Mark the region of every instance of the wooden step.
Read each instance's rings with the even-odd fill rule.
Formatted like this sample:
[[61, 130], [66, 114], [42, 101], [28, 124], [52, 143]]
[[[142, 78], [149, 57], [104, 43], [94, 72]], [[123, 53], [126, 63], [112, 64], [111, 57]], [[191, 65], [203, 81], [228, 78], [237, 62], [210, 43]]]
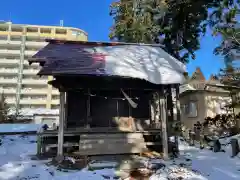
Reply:
[[[64, 142], [63, 147], [79, 147], [79, 143], [65, 143]], [[59, 145], [55, 144], [50, 144], [46, 145], [46, 148], [55, 148]]]
[[127, 139], [132, 138], [132, 139], [134, 138], [136, 139], [143, 138], [143, 135], [140, 133], [129, 133], [123, 134], [125, 133], [119, 134], [109, 134], [105, 133], [107, 134], [84, 134], [80, 135], [80, 139], [103, 139], [101, 138], [108, 139], [123, 138]]
[[120, 154], [132, 154], [141, 153], [147, 150], [145, 142], [140, 144], [110, 144], [106, 146], [107, 145], [101, 145], [85, 146], [81, 146], [79, 147], [79, 151], [74, 153], [74, 154], [81, 155], [103, 155]]
[[[108, 155], [119, 154], [130, 154], [141, 153], [145, 151], [146, 151], [148, 146], [161, 145], [161, 143], [155, 142], [150, 142], [152, 141], [146, 142], [142, 133], [112, 134], [101, 133], [97, 134], [85, 134], [87, 133], [79, 135], [79, 141], [77, 142], [72, 141], [71, 138], [64, 141], [63, 147], [76, 147], [79, 149], [77, 153], [79, 155], [99, 155], [104, 154]], [[45, 145], [46, 149], [56, 148], [57, 146], [57, 139], [55, 143], [47, 144]]]
[[80, 137], [79, 146], [79, 150], [78, 154], [83, 155], [89, 154], [90, 155], [111, 154], [123, 154], [140, 153], [145, 150], [146, 150], [147, 146], [145, 142], [142, 134], [138, 133], [131, 133], [129, 134], [93, 134], [81, 135]]
[[145, 142], [143, 138], [139, 139], [134, 139], [118, 138], [107, 139], [101, 138], [103, 139], [80, 139], [79, 144], [81, 145], [79, 146], [86, 144], [108, 144], [117, 143], [121, 144], [134, 143], [141, 143]]

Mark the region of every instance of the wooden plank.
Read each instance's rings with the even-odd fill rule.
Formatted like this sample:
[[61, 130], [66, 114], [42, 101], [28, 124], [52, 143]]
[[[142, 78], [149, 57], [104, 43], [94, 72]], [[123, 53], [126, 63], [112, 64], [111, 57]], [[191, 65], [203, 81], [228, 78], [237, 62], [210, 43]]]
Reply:
[[[162, 145], [162, 143], [152, 142], [141, 142], [143, 143], [143, 147], [149, 146]], [[64, 142], [63, 147], [79, 147], [79, 144], [77, 143], [65, 143]], [[45, 145], [46, 150], [49, 150], [50, 148], [54, 148], [58, 147], [58, 144], [49, 144]], [[136, 145], [133, 143], [129, 143], [128, 147], [129, 146], [133, 147]], [[92, 144], [84, 144], [84, 146], [88, 146], [93, 147]], [[95, 144], [94, 146], [96, 146]], [[121, 151], [123, 151], [122, 149]], [[126, 153], [125, 151], [124, 153]], [[128, 153], [130, 153], [129, 151]]]
[[82, 135], [80, 136], [79, 147], [79, 153], [83, 155], [84, 154], [92, 155], [109, 154], [117, 154], [134, 153], [138, 153], [142, 152], [143, 149], [146, 149], [146, 144], [145, 142], [142, 134], [134, 133], [130, 133], [132, 134], [110, 134], [112, 135], [106, 134], [97, 134], [99, 135], [91, 134]]
[[[98, 134], [100, 133], [109, 134], [107, 135], [112, 134], [123, 134], [127, 135], [125, 134], [137, 133], [145, 135], [158, 134], [159, 134], [162, 132], [158, 129], [152, 129], [150, 130], [129, 132], [128, 130], [128, 132], [122, 131], [108, 131], [104, 130], [106, 131], [100, 130], [90, 130], [92, 131], [88, 130], [70, 131], [69, 130], [64, 132], [64, 136], [73, 136], [85, 134], [87, 133], [88, 134]], [[36, 134], [43, 137], [56, 136], [58, 135], [57, 131], [46, 131], [44, 132]]]
[[[108, 77], [114, 80], [112, 81], [108, 81], [104, 78], [100, 77], [86, 77], [88, 76], [80, 77], [76, 77], [71, 76], [71, 78], [66, 77], [68, 76], [63, 77], [55, 76], [57, 80], [52, 81], [52, 83], [55, 87], [59, 87], [61, 85], [60, 84], [66, 88], [71, 89], [87, 89], [89, 88], [93, 90], [118, 90], [124, 87], [126, 89], [138, 90], [140, 89], [145, 91], [149, 91], [159, 89], [159, 85], [153, 84], [146, 81], [146, 82], [139, 79], [135, 79], [133, 80], [131, 79]], [[77, 82], [82, 82], [80, 83], [75, 83]]]
[[143, 135], [140, 133], [130, 133], [126, 134], [122, 133], [123, 134], [84, 134], [80, 135], [80, 138], [83, 139], [99, 139], [106, 138], [104, 139], [119, 138], [135, 138], [135, 139], [139, 138], [143, 138]]
[[96, 145], [82, 146], [80, 147], [78, 152], [74, 153], [80, 155], [92, 155], [115, 154], [128, 154], [137, 153], [141, 153], [147, 150], [146, 145], [145, 143], [135, 145], [133, 144], [119, 144], [115, 143], [117, 144], [100, 145]]
[[[79, 143], [65, 143], [64, 142], [63, 147], [75, 147], [73, 146], [78, 147], [79, 145]], [[44, 146], [47, 148], [53, 148], [58, 147], [58, 144], [48, 144]]]
[[[133, 142], [124, 143], [124, 140], [123, 142], [119, 141], [117, 141], [120, 145], [120, 143], [127, 144], [133, 144], [144, 143], [146, 146], [151, 145], [162, 145], [162, 143], [160, 142], [147, 142], [141, 141], [135, 142], [131, 141]], [[92, 142], [80, 142], [80, 144], [77, 144], [80, 146], [90, 144], [109, 144], [110, 142], [100, 142], [102, 141], [95, 143], [93, 142], [95, 141], [90, 141]], [[69, 145], [68, 144], [68, 142], [65, 146], [69, 146], [71, 146], [71, 144], [73, 144], [73, 146], [76, 146], [77, 143], [73, 143], [69, 143]], [[111, 143], [113, 144], [117, 142], [116, 141], [112, 141]]]
[[[127, 130], [129, 131], [120, 130], [117, 128], [106, 128], [102, 127], [104, 128], [68, 128], [65, 133], [72, 132], [70, 133], [74, 132], [85, 133], [83, 132], [90, 133], [134, 133], [151, 132], [158, 131], [159, 133], [159, 129], [153, 128], [149, 128], [145, 130], [137, 130], [131, 131]], [[48, 132], [54, 132], [52, 131], [45, 131]]]
[[[154, 142], [145, 142], [145, 140], [142, 133], [116, 134], [88, 134], [84, 133], [86, 134], [80, 135], [80, 138], [79, 143], [69, 141], [64, 143], [62, 147], [78, 147], [79, 151], [78, 150], [78, 155], [94, 155], [113, 154], [128, 154], [141, 153], [146, 151], [148, 146], [161, 145], [160, 141], [156, 143]], [[57, 144], [47, 144], [45, 149], [53, 148], [57, 147]]]
[[[87, 154], [93, 155], [103, 154], [107, 152], [107, 154], [116, 154], [135, 153], [139, 153], [143, 151], [140, 149], [146, 149], [146, 144], [145, 142], [142, 134], [133, 133], [131, 134], [127, 134], [127, 136], [123, 134], [113, 134], [109, 135], [105, 134], [93, 135], [85, 135], [85, 137], [80, 136], [79, 147], [79, 153], [80, 151], [82, 155], [84, 151], [87, 151]], [[134, 150], [134, 152], [132, 152], [132, 148], [138, 149], [139, 150]]]
[[[79, 143], [65, 143], [64, 142], [63, 147], [79, 147]], [[146, 144], [143, 145], [147, 146], [162, 145], [162, 143], [156, 142], [141, 142]], [[44, 146], [47, 148], [54, 148], [58, 147], [58, 144], [48, 144]], [[133, 143], [128, 143], [131, 144], [135, 144]]]
[[104, 144], [119, 143], [127, 144], [128, 143], [141, 143], [145, 142], [144, 139], [145, 138], [137, 139], [126, 139], [120, 138], [122, 139], [118, 139], [114, 138], [116, 139], [100, 139], [84, 140], [80, 140], [79, 142], [81, 147], [81, 144]]

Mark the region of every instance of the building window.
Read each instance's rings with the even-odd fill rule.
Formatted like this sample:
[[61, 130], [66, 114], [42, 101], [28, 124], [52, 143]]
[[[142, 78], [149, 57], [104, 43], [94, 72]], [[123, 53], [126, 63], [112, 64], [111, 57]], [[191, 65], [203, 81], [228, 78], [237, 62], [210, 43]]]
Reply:
[[22, 37], [20, 36], [11, 36], [11, 41], [21, 41], [22, 39]]
[[36, 27], [27, 27], [27, 32], [34, 33], [38, 33], [38, 28]]
[[23, 31], [22, 27], [13, 27], [13, 25], [11, 31], [13, 32], [17, 32], [21, 33]]
[[196, 117], [198, 116], [197, 103], [196, 101], [190, 101], [189, 103], [185, 104], [182, 108], [185, 115], [189, 117]]
[[72, 36], [78, 37], [78, 36], [82, 35], [82, 32], [78, 31], [72, 31]]
[[67, 34], [67, 30], [65, 29], [56, 29], [56, 34], [60, 34], [65, 35]]
[[41, 28], [40, 31], [40, 33], [44, 33], [49, 34], [51, 33], [51, 29], [49, 28]]
[[0, 31], [8, 31], [8, 26], [4, 26], [6, 25], [2, 26], [1, 24], [0, 29]]
[[5, 35], [0, 35], [0, 40], [7, 40], [8, 37]]

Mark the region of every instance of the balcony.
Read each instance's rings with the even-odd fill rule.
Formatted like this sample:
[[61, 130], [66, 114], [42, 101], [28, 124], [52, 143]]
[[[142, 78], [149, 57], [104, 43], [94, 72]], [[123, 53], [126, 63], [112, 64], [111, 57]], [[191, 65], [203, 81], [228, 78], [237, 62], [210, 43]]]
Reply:
[[40, 37], [47, 38], [45, 39], [49, 38], [53, 38], [54, 37], [53, 34], [49, 33], [42, 33], [41, 32]]
[[16, 47], [20, 47], [21, 43], [21, 41], [14, 41], [4, 40], [0, 40], [0, 46], [9, 47], [13, 47], [11, 46]]
[[8, 35], [9, 33], [10, 32], [6, 30], [8, 29], [4, 30], [0, 30], [0, 35]]
[[21, 90], [21, 94], [28, 95], [46, 95], [48, 91], [48, 89], [38, 89], [26, 88]]
[[39, 33], [37, 32], [28, 32], [27, 31], [26, 36], [33, 37], [39, 37]]
[[19, 64], [20, 60], [18, 59], [8, 59], [0, 58], [0, 67], [4, 65], [9, 66], [15, 66]]
[[10, 56], [20, 56], [20, 50], [12, 50], [4, 49], [0, 49], [0, 53], [1, 55]]
[[59, 91], [56, 89], [52, 89], [52, 95], [59, 95]]
[[51, 102], [52, 105], [59, 105], [60, 102], [59, 99], [52, 99]]
[[35, 105], [45, 105], [47, 101], [45, 100], [47, 99], [37, 99], [25, 98], [20, 100], [20, 104], [24, 105], [28, 104]]
[[34, 47], [35, 49], [35, 47], [40, 49], [41, 48], [47, 45], [49, 43], [45, 42], [40, 42], [30, 41], [26, 41], [26, 46], [29, 47]]
[[66, 40], [67, 37], [66, 34], [55, 34], [55, 39], [64, 40]]
[[40, 71], [37, 69], [24, 69], [23, 72], [24, 75], [35, 75]]
[[9, 104], [16, 104], [16, 99], [14, 98], [6, 98], [6, 103]]
[[24, 63], [22, 63], [26, 66], [31, 67], [40, 67], [38, 63], [32, 63], [30, 66], [28, 60], [24, 60]]
[[0, 88], [0, 92], [3, 92], [5, 94], [16, 94], [16, 89], [12, 88]]
[[40, 84], [45, 85], [43, 84], [47, 85], [48, 81], [46, 78], [46, 80], [42, 79], [23, 79], [22, 82], [22, 84], [31, 84], [35, 85]]
[[8, 33], [12, 36], [22, 36], [23, 34], [23, 32], [14, 32], [12, 31]]
[[16, 84], [17, 82], [17, 78], [8, 79], [4, 78], [0, 78], [0, 84]]
[[25, 53], [25, 55], [30, 57], [34, 55], [39, 51], [37, 50], [26, 50]]
[[17, 74], [18, 73], [18, 69], [16, 68], [0, 68], [0, 74]]

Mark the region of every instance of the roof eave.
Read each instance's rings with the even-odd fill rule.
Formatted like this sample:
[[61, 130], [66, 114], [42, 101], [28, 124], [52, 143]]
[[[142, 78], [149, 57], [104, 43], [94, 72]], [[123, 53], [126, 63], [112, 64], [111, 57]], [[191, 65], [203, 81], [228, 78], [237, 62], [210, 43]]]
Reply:
[[53, 44], [79, 44], [86, 45], [103, 46], [109, 46], [126, 45], [133, 45], [144, 46], [161, 47], [165, 47], [164, 45], [160, 44], [152, 44], [138, 43], [134, 43], [118, 42], [108, 42], [92, 41], [81, 41], [65, 40], [50, 39], [46, 39], [45, 41], [50, 43]]

